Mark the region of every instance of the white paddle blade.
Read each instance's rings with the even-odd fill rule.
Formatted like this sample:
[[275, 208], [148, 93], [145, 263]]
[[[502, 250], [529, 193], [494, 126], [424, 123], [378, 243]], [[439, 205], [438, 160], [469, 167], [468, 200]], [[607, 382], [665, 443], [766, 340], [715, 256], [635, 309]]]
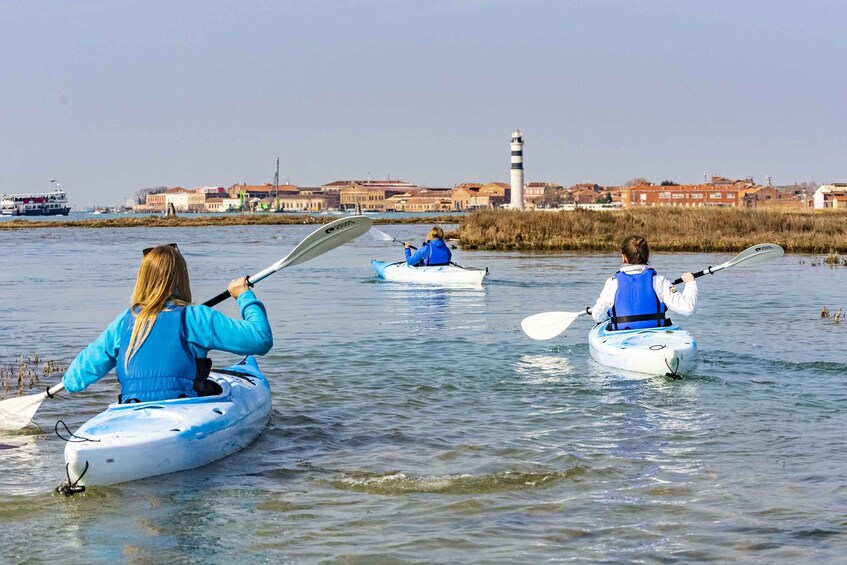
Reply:
[[0, 401], [0, 430], [5, 431], [12, 431], [21, 429], [27, 426], [31, 421], [42, 402], [48, 395], [44, 392], [38, 394], [9, 399]]
[[725, 267], [735, 266], [740, 264], [751, 265], [772, 260], [785, 254], [783, 248], [775, 244], [769, 243], [764, 243], [755, 245], [745, 250], [723, 265]]
[[[324, 225], [309, 235], [283, 259], [274, 266], [274, 271], [282, 268], [299, 264], [314, 258], [356, 238], [368, 231], [372, 226], [373, 220], [364, 216], [352, 216], [336, 220]], [[256, 282], [251, 276], [251, 282]]]
[[521, 323], [521, 327], [527, 336], [535, 340], [548, 340], [557, 336], [566, 330], [576, 318], [587, 313], [583, 311], [578, 313], [553, 311], [541, 313], [524, 318]]
[[369, 228], [369, 232], [376, 241], [394, 242], [398, 240], [395, 238], [380, 230], [374, 227]]

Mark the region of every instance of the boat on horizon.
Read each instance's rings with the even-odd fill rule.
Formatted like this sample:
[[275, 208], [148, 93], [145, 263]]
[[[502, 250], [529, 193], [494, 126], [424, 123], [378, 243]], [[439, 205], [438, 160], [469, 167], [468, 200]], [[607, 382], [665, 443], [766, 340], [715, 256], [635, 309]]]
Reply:
[[4, 195], [0, 201], [0, 215], [15, 216], [35, 216], [68, 215], [70, 208], [65, 191], [59, 190], [46, 192]]

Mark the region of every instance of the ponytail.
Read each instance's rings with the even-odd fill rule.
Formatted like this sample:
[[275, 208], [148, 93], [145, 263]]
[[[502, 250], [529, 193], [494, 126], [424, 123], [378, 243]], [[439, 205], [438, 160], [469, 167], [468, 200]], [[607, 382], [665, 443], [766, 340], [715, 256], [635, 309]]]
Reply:
[[646, 239], [639, 235], [632, 235], [625, 238], [621, 247], [621, 253], [626, 259], [627, 263], [632, 264], [647, 264], [649, 259], [649, 247]]

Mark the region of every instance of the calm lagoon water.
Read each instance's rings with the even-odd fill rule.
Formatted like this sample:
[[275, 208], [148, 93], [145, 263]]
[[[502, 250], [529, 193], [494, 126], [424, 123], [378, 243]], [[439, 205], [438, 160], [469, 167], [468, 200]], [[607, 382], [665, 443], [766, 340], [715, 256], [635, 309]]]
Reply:
[[[523, 316], [547, 310], [579, 310], [591, 304], [618, 262], [612, 254], [545, 254], [455, 251], [457, 262], [491, 269], [484, 288], [427, 288], [374, 281], [369, 260], [401, 258], [402, 248], [365, 237], [307, 263], [281, 271], [256, 286], [271, 315], [276, 344], [260, 363], [272, 383], [274, 408], [267, 431], [244, 451], [200, 469], [86, 492], [69, 499], [52, 491], [63, 480], [62, 441], [52, 431], [58, 419], [75, 428], [117, 397], [116, 380], [111, 375], [81, 394], [45, 401], [35, 418], [39, 428], [0, 436], [0, 562], [143, 562], [296, 562], [523, 563], [553, 561], [598, 562], [836, 562], [847, 553], [847, 358], [847, 326], [819, 319], [819, 309], [847, 306], [847, 268], [812, 267], [810, 256], [789, 255], [766, 265], [734, 268], [701, 279], [701, 310], [693, 317], [676, 319], [698, 339], [702, 361], [696, 374], [677, 382], [663, 377], [641, 380], [593, 364], [585, 340], [590, 322], [581, 317], [560, 337], [547, 343], [528, 340], [518, 326]], [[252, 226], [203, 228], [45, 229], [0, 232], [0, 294], [4, 315], [0, 324], [0, 364], [12, 364], [20, 354], [70, 362], [128, 303], [142, 247], [177, 241], [189, 262], [195, 301], [215, 296], [233, 276], [254, 273], [286, 255], [315, 226]], [[725, 262], [731, 254], [656, 254], [653, 266], [672, 276]], [[420, 241], [427, 226], [379, 226], [396, 238]], [[216, 367], [237, 362], [236, 357], [216, 352]], [[233, 300], [219, 309], [237, 316]]]

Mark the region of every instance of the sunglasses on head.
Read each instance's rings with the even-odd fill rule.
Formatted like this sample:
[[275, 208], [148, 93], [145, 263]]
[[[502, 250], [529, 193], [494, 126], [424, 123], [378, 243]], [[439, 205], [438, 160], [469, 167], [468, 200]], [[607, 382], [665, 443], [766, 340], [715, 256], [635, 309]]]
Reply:
[[178, 251], [179, 251], [178, 246], [176, 243], [170, 243], [168, 244], [167, 244], [145, 248], [142, 252], [143, 256], [148, 254], [151, 251], [157, 247], [162, 247], [164, 246], [173, 248]]

